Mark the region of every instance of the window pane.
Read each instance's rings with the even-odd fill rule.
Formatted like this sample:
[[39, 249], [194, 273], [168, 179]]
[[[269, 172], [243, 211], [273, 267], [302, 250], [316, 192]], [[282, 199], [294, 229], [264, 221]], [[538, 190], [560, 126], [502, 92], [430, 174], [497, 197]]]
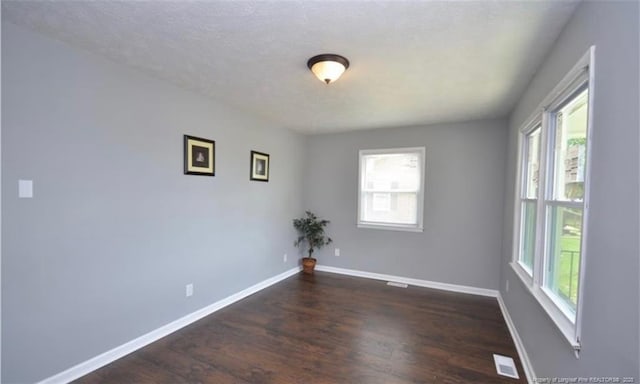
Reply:
[[385, 193], [365, 192], [363, 195], [363, 215], [362, 220], [368, 222], [403, 224], [417, 224], [417, 193], [413, 192]]
[[397, 154], [387, 154], [365, 155], [365, 169], [363, 191], [377, 191], [381, 192], [404, 191], [410, 191], [414, 192], [419, 189], [420, 181], [420, 155], [417, 153], [401, 153]]
[[375, 212], [389, 212], [391, 208], [391, 193], [372, 193], [372, 204], [371, 209]]
[[524, 198], [537, 198], [538, 190], [539, 166], [539, 156], [540, 136], [541, 128], [539, 126], [526, 136], [526, 161], [524, 173]]
[[554, 153], [552, 170], [553, 176], [552, 199], [561, 200], [582, 201], [584, 194], [584, 180], [585, 176], [587, 129], [588, 90], [585, 90], [572, 99], [554, 115], [555, 119]]
[[531, 272], [533, 265], [536, 219], [536, 202], [530, 201], [523, 201], [522, 206], [521, 214], [522, 219], [521, 226], [521, 246], [520, 250], [519, 261], [529, 269], [529, 272]]
[[581, 246], [583, 209], [559, 206], [548, 206], [548, 217], [549, 221], [547, 258], [545, 264], [545, 272], [544, 285], [559, 299], [566, 305], [565, 309], [570, 313], [575, 314], [578, 294], [579, 272], [581, 253]]

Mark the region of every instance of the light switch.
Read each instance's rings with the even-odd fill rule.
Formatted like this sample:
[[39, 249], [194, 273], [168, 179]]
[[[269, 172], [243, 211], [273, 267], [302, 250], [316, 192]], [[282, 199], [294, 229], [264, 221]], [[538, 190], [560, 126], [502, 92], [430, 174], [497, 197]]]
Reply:
[[19, 198], [33, 198], [33, 181], [31, 180], [19, 180]]

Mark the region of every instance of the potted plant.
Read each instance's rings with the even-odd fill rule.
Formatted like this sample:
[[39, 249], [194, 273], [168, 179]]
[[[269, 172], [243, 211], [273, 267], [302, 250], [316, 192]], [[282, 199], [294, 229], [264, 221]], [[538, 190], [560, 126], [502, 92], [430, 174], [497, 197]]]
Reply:
[[324, 229], [330, 222], [327, 220], [321, 220], [313, 213], [307, 210], [304, 217], [293, 220], [293, 226], [298, 232], [298, 237], [294, 244], [294, 245], [299, 247], [304, 253], [304, 247], [308, 246], [308, 257], [304, 257], [302, 260], [303, 264], [303, 272], [312, 275], [316, 264], [316, 259], [312, 257], [314, 251], [332, 242], [332, 239], [326, 236]]

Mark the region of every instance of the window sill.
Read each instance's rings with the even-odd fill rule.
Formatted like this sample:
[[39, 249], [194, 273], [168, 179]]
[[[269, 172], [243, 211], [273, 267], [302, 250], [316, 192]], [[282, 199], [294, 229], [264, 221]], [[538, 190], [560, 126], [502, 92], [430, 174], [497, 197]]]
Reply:
[[556, 326], [560, 331], [566, 340], [573, 349], [575, 353], [576, 358], [579, 358], [579, 353], [581, 346], [579, 341], [576, 337], [576, 325], [567, 318], [560, 308], [556, 305], [551, 297], [546, 293], [544, 289], [533, 284], [533, 280], [525, 271], [522, 267], [515, 262], [511, 262], [510, 265], [518, 277], [522, 280], [523, 284], [537, 301]]
[[422, 227], [412, 227], [395, 225], [387, 224], [378, 224], [362, 223], [358, 223], [357, 226], [359, 228], [369, 229], [390, 230], [394, 231], [417, 232], [422, 232], [424, 231]]

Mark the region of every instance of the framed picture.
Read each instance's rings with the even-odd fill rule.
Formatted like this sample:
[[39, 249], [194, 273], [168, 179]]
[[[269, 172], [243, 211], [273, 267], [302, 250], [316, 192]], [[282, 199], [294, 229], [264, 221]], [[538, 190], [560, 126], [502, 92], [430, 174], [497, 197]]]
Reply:
[[269, 178], [269, 161], [270, 155], [263, 153], [255, 151], [251, 151], [250, 180], [268, 182]]
[[215, 141], [184, 135], [184, 174], [214, 176], [215, 174]]

